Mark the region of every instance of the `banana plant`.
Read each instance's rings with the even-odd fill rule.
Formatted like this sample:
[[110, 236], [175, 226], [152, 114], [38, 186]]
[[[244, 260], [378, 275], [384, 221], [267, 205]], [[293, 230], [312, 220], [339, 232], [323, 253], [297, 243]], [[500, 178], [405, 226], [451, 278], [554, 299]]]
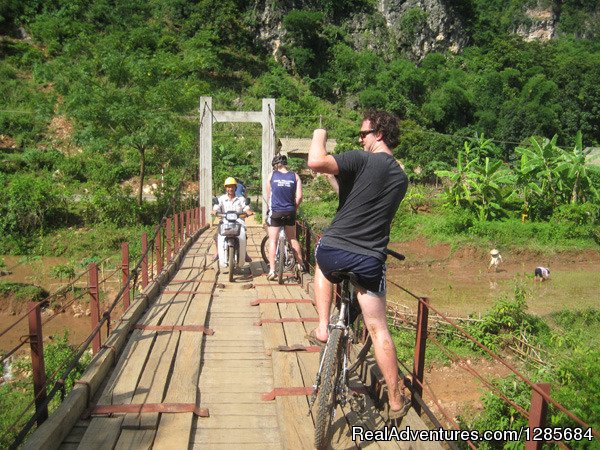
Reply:
[[[473, 147], [470, 142], [465, 142], [463, 150], [459, 152], [456, 170], [452, 171], [441, 170], [436, 172], [437, 176], [448, 179], [450, 183], [446, 190], [447, 199], [449, 204], [466, 207], [476, 213], [481, 220], [488, 220], [506, 215], [507, 207], [514, 199], [517, 193], [510, 187], [514, 186], [516, 178], [501, 160], [496, 161], [487, 156], [482, 160], [481, 155], [488, 153], [492, 144], [490, 140], [485, 140], [482, 135], [477, 142], [477, 146]], [[508, 196], [504, 194], [509, 190]]]
[[574, 204], [588, 200], [599, 200], [600, 196], [598, 191], [594, 185], [591, 176], [593, 172], [598, 172], [600, 168], [592, 164], [594, 160], [599, 158], [600, 154], [590, 155], [591, 149], [584, 149], [582, 143], [582, 135], [580, 130], [576, 136], [574, 149], [570, 151], [563, 150], [561, 159], [557, 165], [557, 170], [564, 174], [570, 191], [570, 202]]

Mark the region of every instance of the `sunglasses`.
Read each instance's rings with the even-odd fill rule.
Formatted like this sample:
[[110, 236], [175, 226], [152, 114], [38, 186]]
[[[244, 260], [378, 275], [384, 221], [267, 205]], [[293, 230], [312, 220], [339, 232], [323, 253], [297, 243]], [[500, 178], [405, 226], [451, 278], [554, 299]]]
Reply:
[[359, 136], [361, 139], [365, 139], [367, 135], [376, 131], [376, 129], [371, 129], [369, 130], [359, 131]]

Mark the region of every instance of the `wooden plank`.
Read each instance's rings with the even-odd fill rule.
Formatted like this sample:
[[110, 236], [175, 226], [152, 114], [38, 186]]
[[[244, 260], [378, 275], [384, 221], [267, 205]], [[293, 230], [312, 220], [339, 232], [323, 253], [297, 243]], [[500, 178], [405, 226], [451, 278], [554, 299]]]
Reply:
[[[281, 443], [273, 444], [257, 444], [247, 443], [242, 447], [246, 450], [280, 450], [284, 448]], [[210, 450], [231, 450], [233, 444], [214, 444], [214, 443], [210, 445]], [[202, 443], [196, 443], [194, 442], [190, 448], [195, 450], [196, 449], [206, 449], [206, 444]]]
[[123, 417], [97, 417], [92, 419], [82, 439], [78, 448], [80, 450], [112, 450], [117, 443], [121, 430], [121, 424], [123, 420]]
[[[276, 402], [282, 438], [287, 448], [313, 448], [313, 424], [311, 420], [307, 415], [308, 409], [308, 403], [305, 396], [290, 396], [288, 397], [277, 397]], [[302, 379], [297, 362], [296, 355], [288, 353], [274, 352], [272, 356], [274, 372], [274, 385], [277, 387], [290, 387], [303, 385]]]
[[82, 421], [80, 420], [71, 430], [68, 436], [66, 436], [61, 445], [70, 444], [74, 444], [79, 445], [89, 425], [89, 421]]
[[[185, 402], [196, 401], [198, 381], [200, 370], [200, 360], [201, 344], [205, 336], [200, 333], [183, 331], [181, 337], [169, 385], [164, 402]], [[190, 441], [193, 416], [190, 412], [180, 414], [162, 414], [155, 438], [154, 449], [187, 448]], [[206, 317], [209, 301], [200, 302], [200, 299], [191, 305], [185, 317], [184, 324], [191, 323], [198, 323]]]
[[[179, 338], [179, 333], [161, 333], [156, 339], [144, 371], [143, 372], [132, 399], [132, 403], [136, 404], [149, 403], [160, 403], [164, 397], [165, 387], [165, 383], [170, 371], [171, 363], [176, 351]], [[124, 421], [123, 426], [136, 428], [142, 426], [141, 421], [143, 417], [145, 424], [155, 429], [158, 418], [158, 414], [152, 413], [150, 414], [127, 414]]]
[[202, 430], [209, 429], [227, 430], [231, 433], [237, 433], [237, 430], [244, 428], [259, 429], [268, 428], [272, 427], [274, 423], [277, 424], [275, 416], [264, 416], [250, 415], [245, 418], [243, 422], [240, 421], [235, 418], [223, 416], [219, 416], [215, 417], [210, 420], [202, 420], [201, 426]]
[[237, 428], [234, 433], [229, 429], [202, 429], [203, 433], [198, 434], [195, 439], [194, 444], [201, 444], [212, 447], [213, 444], [228, 444], [235, 447], [244, 446], [247, 444], [258, 444], [262, 443], [271, 444], [276, 444], [280, 443], [279, 428], [263, 428], [258, 429], [252, 428]]
[[151, 449], [155, 434], [155, 430], [151, 430], [143, 429], [139, 430], [127, 429], [123, 429], [114, 450], [147, 450]]
[[[261, 399], [262, 391], [258, 396], [257, 393], [241, 392], [235, 392], [217, 393], [209, 391], [200, 392], [201, 405], [209, 407], [211, 414], [211, 418], [214, 417], [211, 407], [214, 405], [237, 404], [248, 404], [257, 410], [266, 406]], [[272, 414], [274, 416], [277, 414], [274, 407]]]

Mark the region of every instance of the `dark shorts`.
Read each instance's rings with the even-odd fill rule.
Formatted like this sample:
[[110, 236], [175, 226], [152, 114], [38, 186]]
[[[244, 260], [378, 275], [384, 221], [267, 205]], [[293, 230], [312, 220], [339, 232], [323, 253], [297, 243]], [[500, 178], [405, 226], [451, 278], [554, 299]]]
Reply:
[[267, 220], [268, 226], [276, 227], [287, 226], [294, 226], [296, 221], [296, 216], [295, 212], [271, 212]]
[[370, 256], [353, 253], [348, 251], [319, 244], [315, 251], [315, 257], [318, 264], [325, 277], [332, 283], [338, 283], [342, 281], [331, 275], [332, 271], [352, 271], [357, 277], [357, 282], [371, 294], [379, 296], [385, 295], [386, 289], [386, 283], [385, 276], [386, 270], [385, 263], [374, 257]]
[[534, 272], [534, 276], [537, 276], [542, 277], [542, 272], [541, 268], [536, 268]]

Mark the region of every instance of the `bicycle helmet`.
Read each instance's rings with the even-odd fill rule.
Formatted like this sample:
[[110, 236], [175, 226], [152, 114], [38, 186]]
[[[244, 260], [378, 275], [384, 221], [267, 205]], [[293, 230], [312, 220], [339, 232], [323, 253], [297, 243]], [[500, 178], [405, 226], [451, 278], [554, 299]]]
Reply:
[[272, 166], [275, 166], [280, 164], [285, 166], [286, 164], [287, 166], [287, 156], [282, 154], [279, 154], [275, 156], [272, 161]]
[[233, 177], [229, 177], [225, 179], [224, 186], [235, 185], [237, 185], [237, 182], [235, 178]]

